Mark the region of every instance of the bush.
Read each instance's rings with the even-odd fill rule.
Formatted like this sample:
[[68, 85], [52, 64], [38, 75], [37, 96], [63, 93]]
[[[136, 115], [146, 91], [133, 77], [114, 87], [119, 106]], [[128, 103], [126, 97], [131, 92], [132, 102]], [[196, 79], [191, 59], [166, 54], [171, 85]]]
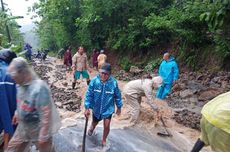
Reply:
[[157, 59], [151, 61], [145, 66], [144, 71], [149, 72], [153, 71], [155, 68], [159, 67], [159, 66], [161, 62], [161, 58], [157, 58]]
[[21, 52], [23, 48], [22, 47], [21, 45], [15, 45], [11, 47], [11, 50], [17, 54]]
[[119, 64], [122, 68], [123, 69], [126, 71], [129, 71], [131, 66], [132, 66], [132, 64], [128, 58], [129, 57], [124, 57], [120, 59]]

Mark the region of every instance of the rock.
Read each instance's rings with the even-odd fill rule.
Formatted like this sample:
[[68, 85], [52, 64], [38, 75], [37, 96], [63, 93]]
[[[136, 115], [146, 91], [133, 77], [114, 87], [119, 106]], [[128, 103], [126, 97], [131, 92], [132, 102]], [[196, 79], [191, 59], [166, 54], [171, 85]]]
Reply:
[[194, 96], [195, 97], [190, 97], [189, 100], [189, 102], [193, 104], [193, 105], [197, 105], [195, 104], [198, 103], [198, 98]]
[[221, 78], [222, 77], [215, 77], [211, 80], [215, 83], [216, 83], [220, 82]]
[[228, 82], [226, 81], [222, 81], [221, 83], [221, 87], [224, 88], [228, 88]]
[[68, 83], [67, 82], [63, 82], [62, 85], [66, 87], [67, 85], [68, 87]]
[[182, 89], [178, 83], [174, 85], [172, 89], [174, 90], [172, 91], [181, 91]]
[[204, 79], [204, 75], [201, 74], [197, 76], [196, 80], [203, 80]]
[[193, 94], [194, 94], [201, 91], [202, 90], [206, 89], [205, 88], [201, 83], [196, 82], [192, 80], [193, 81], [188, 81], [186, 84], [187, 88], [190, 88], [192, 90]]
[[61, 106], [62, 108], [62, 103], [60, 102], [55, 102], [56, 106], [60, 108]]
[[206, 78], [202, 83], [202, 84], [207, 85], [210, 83], [210, 78]]
[[200, 124], [201, 114], [189, 111], [188, 109], [185, 109], [181, 111], [176, 111], [173, 117], [173, 119], [177, 120], [175, 121], [186, 126], [187, 127], [189, 127], [195, 129], [200, 130]]
[[70, 101], [66, 101], [61, 104], [65, 105], [72, 104], [75, 102], [72, 100], [68, 100]]
[[212, 88], [219, 88], [221, 85], [212, 81], [209, 83], [209, 86]]
[[205, 91], [201, 92], [198, 98], [198, 100], [205, 101], [212, 99], [221, 93], [222, 93], [222, 90], [221, 89], [209, 88]]
[[180, 92], [178, 91], [173, 91], [171, 95], [172, 97], [176, 97], [180, 96]]
[[193, 95], [193, 91], [189, 89], [187, 89], [183, 91], [180, 91], [180, 97], [182, 98], [191, 97]]
[[129, 72], [133, 74], [136, 74], [144, 72], [143, 71], [143, 69], [139, 69], [139, 68], [135, 66], [131, 66]]

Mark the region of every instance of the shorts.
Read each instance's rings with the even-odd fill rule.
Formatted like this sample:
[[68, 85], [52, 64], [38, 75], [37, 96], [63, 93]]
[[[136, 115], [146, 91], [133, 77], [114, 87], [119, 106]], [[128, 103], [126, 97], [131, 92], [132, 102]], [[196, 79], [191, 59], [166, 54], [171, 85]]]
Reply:
[[[93, 123], [94, 122], [98, 122], [102, 120], [101, 116], [101, 114], [99, 119], [95, 117], [94, 113], [92, 116]], [[102, 119], [111, 119], [112, 118], [112, 114], [107, 117]]]
[[82, 75], [83, 78], [89, 79], [89, 75], [87, 71], [88, 70], [83, 70], [85, 71], [75, 71], [74, 76], [75, 81], [76, 80], [80, 79], [80, 75]]

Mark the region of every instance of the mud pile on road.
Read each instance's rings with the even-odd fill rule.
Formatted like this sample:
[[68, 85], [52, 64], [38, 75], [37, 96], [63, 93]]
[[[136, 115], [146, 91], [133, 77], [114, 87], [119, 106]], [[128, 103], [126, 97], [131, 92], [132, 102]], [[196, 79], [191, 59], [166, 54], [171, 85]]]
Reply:
[[52, 85], [51, 87], [51, 91], [52, 93], [53, 99], [57, 107], [63, 109], [70, 111], [79, 112], [80, 110], [81, 103], [82, 101], [81, 97], [76, 94], [74, 90], [67, 89], [67, 90], [63, 88], [57, 88], [57, 87]]
[[123, 70], [121, 70], [117, 72], [116, 71], [114, 75], [116, 79], [124, 81], [129, 81], [142, 78], [142, 72], [138, 73], [133, 72], [133, 73], [131, 72], [127, 72]]
[[80, 110], [80, 106], [82, 101], [81, 97], [76, 94], [77, 89], [73, 90], [72, 90], [66, 87], [68, 86], [59, 85], [58, 83], [55, 83], [59, 81], [64, 81], [66, 79], [64, 66], [62, 65], [57, 65], [53, 66], [51, 62], [47, 61], [47, 64], [43, 64], [39, 62], [33, 62], [33, 67], [35, 71], [41, 79], [47, 81], [47, 82], [50, 86], [51, 91], [54, 102], [57, 107], [63, 109], [70, 111], [79, 112]]
[[200, 112], [204, 104], [205, 104], [212, 99], [222, 93], [226, 92], [230, 90], [230, 72], [225, 72], [211, 73], [205, 72], [207, 73], [201, 73], [191, 72], [189, 73], [183, 73], [180, 75], [180, 79], [178, 81], [174, 86], [172, 90], [172, 92], [167, 100], [168, 104], [175, 109], [177, 109], [174, 118], [177, 122], [189, 127], [196, 129], [200, 129], [199, 125], [200, 123], [201, 114]]
[[62, 74], [65, 73], [65, 66], [63, 65], [55, 65], [55, 76], [56, 80], [61, 80], [66, 79], [66, 76]]
[[41, 65], [35, 64], [33, 67], [35, 71], [41, 79], [47, 81], [48, 85], [50, 83], [49, 80], [50, 76], [47, 75], [47, 73], [51, 71], [52, 70], [54, 70], [52, 68], [44, 65]]
[[173, 115], [173, 119], [175, 119], [177, 123], [182, 124], [187, 127], [190, 127], [191, 128], [200, 130], [200, 123], [201, 115], [196, 113], [197, 112], [192, 112], [187, 109], [183, 109], [185, 110], [179, 111], [181, 112], [175, 111], [174, 117]]

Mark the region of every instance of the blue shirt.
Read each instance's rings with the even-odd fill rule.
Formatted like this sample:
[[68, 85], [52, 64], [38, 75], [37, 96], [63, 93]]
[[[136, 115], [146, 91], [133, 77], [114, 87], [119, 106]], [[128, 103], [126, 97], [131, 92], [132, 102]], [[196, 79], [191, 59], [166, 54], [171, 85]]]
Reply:
[[6, 71], [8, 66], [8, 64], [3, 61], [0, 60], [0, 132], [3, 130], [11, 135], [13, 135], [14, 131], [12, 123], [12, 118], [16, 109], [16, 86], [14, 82], [11, 78], [7, 73]]
[[119, 90], [117, 81], [111, 75], [106, 82], [102, 82], [99, 75], [98, 75], [92, 79], [89, 85], [88, 89], [86, 93], [85, 100], [85, 108], [88, 109], [92, 109], [93, 113], [94, 114], [96, 118], [101, 119], [99, 118], [103, 119], [109, 116], [114, 113], [115, 109], [114, 107], [115, 103], [116, 105], [119, 110], [122, 106], [123, 105], [122, 102], [120, 90]]

